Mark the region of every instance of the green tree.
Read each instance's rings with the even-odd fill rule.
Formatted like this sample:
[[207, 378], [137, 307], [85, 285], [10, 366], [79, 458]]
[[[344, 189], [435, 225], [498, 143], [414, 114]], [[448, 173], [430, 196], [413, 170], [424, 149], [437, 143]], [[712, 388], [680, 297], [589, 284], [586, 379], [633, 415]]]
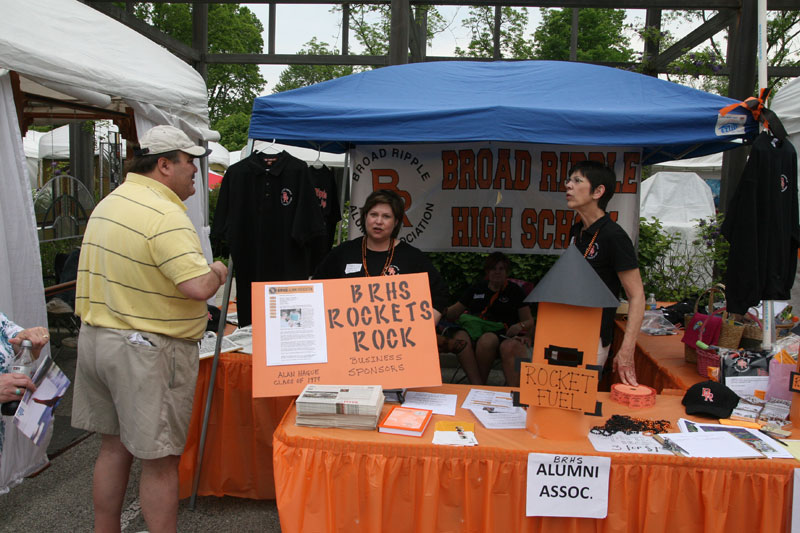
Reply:
[[[721, 37], [725, 34], [719, 33], [707, 40], [705, 44], [690, 50], [669, 65], [668, 80], [722, 95], [727, 95], [729, 78], [718, 74], [726, 62], [727, 42]], [[786, 11], [768, 11], [767, 30], [767, 58], [770, 66], [796, 66], [800, 64], [800, 9]], [[667, 12], [664, 17], [664, 21], [672, 25], [686, 26], [704, 22], [716, 14], [717, 11], [688, 10], [684, 11]], [[666, 30], [660, 36], [660, 49], [665, 50], [678, 39]], [[769, 78], [769, 84], [777, 88], [788, 80], [784, 78]], [[755, 96], [757, 88], [753, 88]]]
[[[628, 27], [625, 23], [625, 9], [580, 8], [578, 16], [577, 60], [587, 62], [628, 62], [634, 58], [634, 52], [630, 45], [630, 39], [623, 34]], [[570, 59], [572, 8], [541, 10], [542, 21], [534, 33], [535, 41], [533, 58], [537, 59], [558, 60], [566, 61]]]
[[[533, 43], [525, 38], [524, 32], [528, 22], [528, 11], [526, 7], [518, 9], [506, 6], [501, 8], [500, 45], [500, 55], [505, 58], [528, 59], [533, 58]], [[494, 47], [493, 32], [495, 16], [495, 9], [489, 5], [481, 7], [470, 7], [468, 17], [463, 20], [463, 24], [470, 28], [472, 36], [471, 40], [466, 50], [456, 47], [455, 56], [489, 58], [494, 56]]]
[[[351, 74], [357, 70], [353, 65], [300, 65], [296, 64], [290, 66], [281, 72], [278, 83], [272, 88], [275, 93], [311, 85]], [[329, 43], [319, 42], [314, 36], [298, 53], [308, 55], [339, 55], [339, 50], [330, 47]]]
[[[357, 40], [363, 48], [363, 55], [387, 55], [389, 51], [389, 38], [391, 27], [391, 5], [387, 4], [350, 4], [350, 28]], [[419, 23], [425, 22], [426, 34], [426, 44], [429, 44], [435, 35], [447, 29], [449, 24], [434, 6], [424, 5], [412, 6], [410, 14], [412, 26]], [[331, 8], [331, 12], [341, 13], [342, 8], [339, 4]], [[413, 28], [411, 38], [415, 39]]]
[[230, 151], [237, 151], [242, 149], [247, 142], [250, 120], [250, 112], [237, 111], [216, 121], [212, 127], [219, 132], [221, 137], [220, 142], [224, 147]]
[[[207, 83], [209, 98], [209, 114], [212, 128], [217, 129], [217, 122], [237, 113], [250, 114], [254, 98], [263, 90], [265, 83], [257, 65], [211, 64], [208, 68]], [[263, 49], [262, 25], [255, 14], [246, 7], [235, 4], [208, 4], [208, 53], [261, 53]], [[138, 3], [134, 12], [136, 16], [161, 31], [180, 41], [190, 45], [192, 41], [192, 20], [190, 4]], [[230, 142], [223, 138], [223, 144]]]

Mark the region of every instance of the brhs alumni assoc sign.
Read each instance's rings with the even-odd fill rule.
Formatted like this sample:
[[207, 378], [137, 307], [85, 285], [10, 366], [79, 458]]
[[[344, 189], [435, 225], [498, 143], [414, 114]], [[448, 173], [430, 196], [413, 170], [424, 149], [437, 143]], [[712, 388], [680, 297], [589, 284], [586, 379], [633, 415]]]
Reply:
[[526, 516], [580, 517], [601, 519], [607, 517], [610, 468], [610, 457], [584, 456], [531, 453], [528, 457], [527, 476]]
[[328, 384], [379, 385], [387, 388], [438, 386], [441, 382], [432, 306], [427, 273], [390, 276], [252, 284], [253, 320], [253, 397], [298, 395], [308, 383]]
[[406, 210], [399, 238], [425, 251], [487, 251], [502, 250], [513, 253], [558, 253], [568, 245], [569, 229], [575, 221], [575, 213], [566, 207], [565, 180], [571, 166], [584, 159], [600, 161], [614, 168], [617, 178], [616, 192], [607, 210], [635, 241], [638, 231], [638, 196], [641, 155], [640, 150], [600, 146], [584, 147], [487, 142], [483, 143], [442, 144], [362, 145], [351, 151], [352, 190], [350, 208], [350, 238], [362, 234], [360, 208], [373, 189], [392, 189], [404, 199]]

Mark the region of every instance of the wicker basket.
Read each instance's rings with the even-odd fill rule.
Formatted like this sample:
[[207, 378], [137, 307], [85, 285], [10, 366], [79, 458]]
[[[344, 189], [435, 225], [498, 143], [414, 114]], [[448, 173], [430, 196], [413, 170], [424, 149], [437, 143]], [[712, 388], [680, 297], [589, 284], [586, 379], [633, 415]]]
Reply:
[[761, 322], [757, 317], [750, 313], [745, 316], [749, 320], [744, 324], [741, 342], [741, 347], [747, 350], [756, 351], [761, 349], [763, 338], [763, 328]]
[[717, 350], [712, 349], [706, 350], [699, 348], [695, 348], [697, 359], [696, 364], [698, 373], [705, 378], [709, 378], [708, 369], [709, 366], [716, 367], [720, 367], [720, 356]]
[[[734, 349], [738, 348], [744, 331], [744, 326], [728, 319], [727, 308], [722, 308], [722, 324], [719, 337], [715, 344], [721, 347]], [[699, 301], [705, 294], [709, 294], [709, 301], [708, 308], [713, 311], [715, 293], [720, 293], [724, 299], [725, 295], [725, 288], [723, 284], [719, 284], [706, 291], [696, 299], [693, 315], [686, 315], [684, 319], [684, 325], [687, 329], [693, 317], [698, 311]], [[699, 363], [697, 353], [701, 350], [684, 344], [684, 353], [685, 361], [691, 363]], [[702, 340], [702, 334], [705, 329], [705, 322], [701, 328], [700, 337]]]

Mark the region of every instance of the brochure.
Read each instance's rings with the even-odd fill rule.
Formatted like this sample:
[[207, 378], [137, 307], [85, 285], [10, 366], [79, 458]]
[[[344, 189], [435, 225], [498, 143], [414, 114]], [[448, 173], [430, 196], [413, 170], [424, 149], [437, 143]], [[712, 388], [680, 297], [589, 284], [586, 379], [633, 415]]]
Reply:
[[784, 446], [780, 444], [774, 439], [755, 429], [718, 424], [714, 424], [694, 423], [698, 430], [702, 432], [726, 432], [733, 435], [762, 453], [769, 458], [793, 458], [792, 454]]
[[408, 391], [405, 396], [404, 407], [412, 407], [432, 410], [436, 414], [440, 414], [454, 416], [456, 411], [457, 395], [414, 391]]
[[728, 432], [701, 432], [687, 433], [664, 433], [659, 435], [664, 441], [679, 447], [681, 454], [690, 457], [727, 458], [765, 458], [763, 454]]
[[29, 390], [23, 395], [13, 421], [14, 425], [37, 445], [41, 443], [53, 418], [53, 412], [70, 385], [70, 381], [52, 360], [50, 355], [45, 355], [32, 379], [38, 388], [33, 393]]

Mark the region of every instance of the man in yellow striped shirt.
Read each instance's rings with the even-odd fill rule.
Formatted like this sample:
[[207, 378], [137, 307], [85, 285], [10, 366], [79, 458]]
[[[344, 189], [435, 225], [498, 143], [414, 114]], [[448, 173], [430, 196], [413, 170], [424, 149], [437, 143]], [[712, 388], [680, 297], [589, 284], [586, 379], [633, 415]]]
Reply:
[[140, 501], [150, 532], [177, 530], [178, 462], [186, 440], [198, 368], [198, 344], [207, 323], [206, 302], [226, 280], [227, 268], [221, 262], [206, 263], [199, 240], [182, 201], [194, 194], [195, 157], [206, 157], [210, 151], [194, 144], [182, 130], [169, 126], [156, 126], [142, 136], [124, 183], [98, 204], [90, 217], [81, 247], [76, 290], [76, 312], [83, 321], [79, 339], [72, 422], [73, 426], [102, 433], [102, 442], [94, 470], [93, 493], [95, 512], [95, 531], [119, 531], [121, 510], [133, 457], [141, 459]]

